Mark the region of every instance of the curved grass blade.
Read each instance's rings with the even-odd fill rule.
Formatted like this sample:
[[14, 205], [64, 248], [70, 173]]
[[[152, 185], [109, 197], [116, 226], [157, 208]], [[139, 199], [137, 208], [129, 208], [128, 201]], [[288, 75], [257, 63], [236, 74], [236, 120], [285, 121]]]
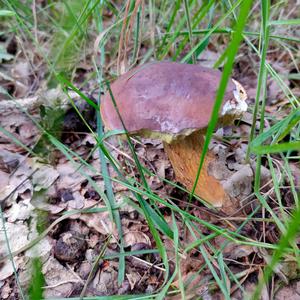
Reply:
[[227, 59], [222, 75], [217, 94], [215, 103], [207, 130], [203, 151], [201, 155], [199, 167], [197, 173], [193, 187], [190, 195], [189, 200], [191, 200], [194, 194], [200, 175], [201, 170], [203, 166], [205, 156], [212, 136], [215, 128], [217, 124], [219, 112], [231, 72], [236, 54], [238, 50], [240, 42], [242, 41], [242, 32], [247, 20], [249, 12], [252, 2], [252, 0], [245, 0], [242, 4], [240, 9], [240, 13], [237, 21], [235, 33], [233, 34], [233, 38], [229, 46], [230, 51], [228, 51]]
[[300, 19], [289, 19], [287, 20], [277, 20], [268, 22], [269, 26], [276, 26], [280, 25], [278, 26], [287, 25], [293, 25], [300, 26]]
[[[217, 30], [222, 22], [227, 19], [234, 9], [235, 10], [241, 3], [245, 4], [243, 3], [246, 1], [240, 0], [233, 5], [231, 9], [227, 11], [225, 15], [220, 18], [215, 25], [211, 29], [195, 47], [190, 51], [189, 52], [181, 61], [184, 62], [188, 61], [192, 56], [193, 53], [200, 47], [207, 42], [207, 40], [214, 31]], [[241, 33], [238, 33], [234, 36], [237, 36]], [[246, 3], [248, 3], [247, 0]], [[237, 28], [238, 30], [238, 27]]]

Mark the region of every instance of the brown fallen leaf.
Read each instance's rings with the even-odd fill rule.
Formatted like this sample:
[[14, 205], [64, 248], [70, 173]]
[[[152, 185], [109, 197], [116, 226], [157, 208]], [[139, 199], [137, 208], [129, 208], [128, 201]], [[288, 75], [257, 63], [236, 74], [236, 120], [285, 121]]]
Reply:
[[289, 165], [291, 169], [292, 174], [294, 179], [294, 183], [297, 190], [299, 191], [300, 189], [300, 167], [299, 163], [295, 164], [297, 163], [290, 163]]
[[4, 300], [9, 298], [10, 297], [13, 290], [10, 286], [9, 282], [6, 282], [5, 285], [3, 281], [3, 287], [0, 283], [0, 298]]
[[31, 76], [31, 68], [30, 64], [27, 60], [21, 59], [23, 60], [18, 60], [18, 61], [13, 67], [11, 70], [11, 76], [14, 80], [14, 97], [22, 97], [26, 96], [30, 89], [31, 82], [30, 74]]
[[[11, 251], [13, 252], [23, 247], [29, 243], [29, 237], [28, 239], [29, 231], [28, 226], [21, 222], [15, 223], [6, 222], [5, 227], [6, 232], [8, 239]], [[1, 265], [0, 263], [0, 281], [5, 279], [13, 274], [13, 268], [11, 263], [8, 259]], [[7, 254], [7, 244], [4, 233], [4, 230], [0, 230], [0, 257], [1, 257]], [[18, 270], [20, 259], [15, 261], [15, 265]]]
[[118, 289], [117, 278], [118, 274], [117, 270], [118, 266], [114, 266], [113, 262], [109, 262], [104, 268], [98, 270], [92, 282], [92, 286], [96, 293], [102, 295], [110, 295], [115, 294]]
[[27, 220], [32, 217], [33, 212], [34, 210], [34, 206], [30, 203], [30, 199], [25, 199], [25, 200], [18, 202], [13, 202], [12, 206], [8, 209], [7, 209], [5, 213], [5, 217], [7, 217], [7, 221], [12, 223], [18, 221], [22, 221]]
[[133, 246], [133, 245], [141, 243], [151, 246], [151, 242], [149, 237], [145, 233], [138, 231], [130, 231], [126, 233], [125, 233], [123, 237], [124, 239], [124, 246], [126, 247]]
[[213, 239], [213, 244], [215, 245], [216, 249], [220, 249], [222, 245], [222, 252], [222, 253], [225, 258], [229, 258], [233, 260], [236, 260], [244, 257], [248, 257], [251, 253], [255, 252], [254, 248], [250, 246], [237, 244], [228, 240], [222, 236], [217, 236], [217, 237]]
[[286, 286], [283, 287], [278, 290], [275, 295], [274, 299], [277, 300], [284, 300], [288, 299], [295, 300], [300, 300], [300, 282], [299, 280], [295, 280], [295, 281]]
[[[86, 214], [81, 214], [70, 216], [71, 219], [77, 219], [83, 221], [88, 227], [92, 228], [98, 232], [103, 235], [108, 235], [112, 234], [112, 237], [111, 242], [116, 242], [116, 239], [118, 239], [118, 232], [116, 226], [111, 220], [109, 212], [105, 211], [105, 212], [90, 213]], [[98, 207], [100, 208], [105, 206], [98, 205], [93, 207]], [[91, 201], [88, 202], [91, 203]]]
[[138, 272], [134, 272], [135, 271], [129, 273], [126, 273], [126, 278], [127, 278], [130, 285], [130, 289], [133, 290], [138, 282], [141, 280], [141, 276]]
[[[208, 285], [209, 277], [203, 274], [200, 274], [195, 271], [192, 271], [186, 274], [182, 274], [182, 278], [181, 280], [185, 283], [186, 287], [185, 292], [186, 299], [204, 299], [211, 300], [213, 299], [210, 293]], [[177, 295], [173, 296], [169, 296], [165, 299], [174, 300], [180, 300], [182, 299], [181, 294]], [[171, 285], [178, 289], [180, 288], [179, 284], [179, 280], [175, 280]]]
[[[0, 264], [0, 282], [8, 278], [12, 275], [13, 275], [14, 271], [13, 266], [11, 262], [12, 261], [6, 260], [5, 262], [1, 263]], [[24, 259], [23, 257], [19, 258], [18, 257], [14, 259], [14, 265], [18, 271], [19, 265], [23, 263]], [[1, 287], [0, 290], [1, 292]], [[1, 297], [0, 299], [2, 299]]]
[[59, 172], [53, 167], [49, 165], [45, 164], [41, 164], [37, 162], [34, 162], [34, 168], [38, 170], [33, 174], [32, 178], [32, 182], [34, 186], [34, 191], [46, 190], [57, 180], [59, 176]]
[[[5, 224], [5, 228], [8, 239], [10, 243], [10, 247], [12, 252], [16, 251], [21, 248], [28, 244], [29, 240], [28, 238], [29, 232], [28, 226], [22, 222], [18, 222], [14, 223], [6, 222]], [[4, 230], [0, 230], [0, 256], [7, 254], [7, 248], [6, 241], [4, 233]]]
[[80, 281], [81, 280], [65, 267], [60, 264], [54, 257], [50, 257], [44, 265], [43, 264], [42, 270], [46, 283], [44, 290], [44, 298], [54, 298], [69, 297], [73, 291], [73, 287], [74, 283], [82, 282]]
[[233, 174], [226, 180], [222, 181], [222, 184], [226, 192], [233, 198], [241, 199], [242, 198], [251, 194], [252, 190], [252, 183], [254, 175], [252, 169], [249, 165], [245, 165], [240, 168], [242, 169], [237, 171]]

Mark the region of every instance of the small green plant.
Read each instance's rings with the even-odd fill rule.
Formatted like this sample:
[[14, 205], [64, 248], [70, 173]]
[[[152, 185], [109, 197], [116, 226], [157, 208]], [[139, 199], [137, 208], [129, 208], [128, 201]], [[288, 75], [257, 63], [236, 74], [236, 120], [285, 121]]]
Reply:
[[28, 291], [28, 296], [30, 300], [34, 300], [43, 299], [43, 287], [45, 283], [45, 280], [42, 271], [42, 263], [40, 259], [38, 258], [33, 258], [32, 261], [32, 265], [31, 278]]

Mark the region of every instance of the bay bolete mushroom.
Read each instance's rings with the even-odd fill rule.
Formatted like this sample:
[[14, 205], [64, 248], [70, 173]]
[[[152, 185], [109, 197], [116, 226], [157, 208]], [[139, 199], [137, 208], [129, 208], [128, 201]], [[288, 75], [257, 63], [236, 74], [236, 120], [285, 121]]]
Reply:
[[[174, 169], [177, 180], [189, 190], [193, 187], [203, 146], [205, 133], [210, 119], [221, 75], [220, 71], [203, 67], [198, 65], [184, 64], [169, 62], [156, 62], [140, 66], [120, 76], [111, 86], [111, 91], [122, 119], [129, 134], [161, 139], [164, 143], [164, 148]], [[216, 159], [214, 155], [210, 150], [206, 156], [195, 194], [216, 207], [228, 206], [231, 202], [222, 185], [216, 178], [209, 174], [208, 168], [211, 161]], [[232, 122], [236, 117], [241, 115], [247, 108], [246, 100], [247, 96], [245, 91], [239, 83], [232, 79], [228, 84], [224, 98], [218, 124], [226, 124]], [[109, 130], [123, 129], [121, 121], [115, 108], [109, 92], [104, 96], [101, 106], [101, 114], [105, 125]]]

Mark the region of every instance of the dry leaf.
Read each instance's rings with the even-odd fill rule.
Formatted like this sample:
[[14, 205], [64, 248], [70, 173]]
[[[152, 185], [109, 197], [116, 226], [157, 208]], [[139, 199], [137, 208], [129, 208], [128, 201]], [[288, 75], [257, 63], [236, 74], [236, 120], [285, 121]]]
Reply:
[[18, 62], [17, 62], [11, 70], [11, 74], [15, 81], [14, 84], [15, 88], [14, 95], [16, 97], [23, 97], [29, 92], [30, 86], [30, 65], [28, 61], [22, 60]]
[[103, 295], [110, 295], [115, 294], [118, 289], [117, 279], [118, 273], [115, 268], [113, 268], [110, 263], [108, 266], [103, 269], [99, 269], [92, 283], [93, 288], [95, 289], [98, 294]]
[[61, 298], [70, 296], [73, 290], [73, 284], [80, 281], [72, 272], [68, 270], [63, 266], [54, 258], [50, 257], [46, 263], [42, 266], [42, 271], [44, 275], [46, 283], [46, 287], [44, 291], [44, 298]]
[[8, 184], [9, 180], [9, 174], [0, 170], [0, 193], [1, 195], [1, 191], [5, 189]]
[[126, 274], [126, 276], [130, 285], [130, 289], [133, 290], [138, 282], [141, 280], [141, 275], [137, 272], [130, 272], [130, 274]]
[[[17, 223], [17, 224], [6, 222], [5, 227], [9, 242], [10, 247], [12, 252], [17, 250], [27, 245], [29, 241], [28, 238], [29, 231], [27, 226], [21, 223]], [[0, 281], [5, 279], [13, 274], [13, 268], [11, 263], [8, 259], [1, 265], [0, 263]], [[7, 255], [7, 243], [4, 234], [4, 230], [0, 230], [0, 256]], [[15, 262], [16, 269], [18, 269], [19, 263], [21, 258], [17, 259], [16, 257]]]
[[[114, 237], [118, 238], [118, 233], [115, 224], [111, 221], [109, 212], [100, 212], [96, 213], [90, 213], [71, 216], [69, 217], [73, 219], [78, 219], [86, 223], [87, 226], [94, 229], [98, 232], [104, 235], [107, 235], [112, 234], [113, 236], [111, 242], [115, 242], [115, 241]], [[96, 206], [99, 207], [104, 207], [102, 206]]]
[[[6, 222], [5, 227], [8, 238], [10, 245], [10, 247], [12, 252], [17, 250], [25, 246], [29, 241], [28, 237], [29, 233], [29, 230], [27, 225], [23, 224], [23, 222], [14, 223]], [[0, 230], [0, 255], [2, 256], [6, 254], [7, 252], [7, 248], [6, 241], [3, 230]]]
[[295, 281], [293, 282], [287, 286], [285, 286], [279, 289], [277, 293], [276, 292], [274, 300], [284, 300], [288, 299], [295, 300], [300, 300], [300, 283], [299, 281]]
[[[228, 240], [222, 236], [217, 236], [213, 241], [216, 248], [219, 249], [222, 247], [222, 253], [225, 258], [229, 258], [233, 260], [236, 260], [240, 258], [247, 257], [252, 253], [254, 252], [254, 251], [253, 247], [247, 245], [243, 245], [237, 244]], [[224, 244], [226, 246], [223, 248]]]
[[231, 197], [240, 199], [251, 194], [252, 190], [253, 172], [250, 166], [248, 165], [244, 165], [241, 169], [236, 172], [230, 177], [225, 181], [221, 182], [227, 194]]
[[86, 178], [78, 172], [72, 163], [68, 161], [69, 162], [63, 163], [65, 164], [60, 164], [57, 166], [57, 170], [59, 174], [59, 178], [57, 182], [57, 189], [59, 190], [63, 190], [67, 188], [73, 191], [74, 192], [80, 190], [80, 186], [85, 180], [86, 182]]
[[0, 298], [5, 300], [5, 299], [9, 298], [12, 292], [13, 291], [8, 282], [6, 282], [6, 284], [2, 286], [1, 287], [1, 282], [0, 285]]
[[30, 218], [31, 217], [34, 210], [34, 206], [30, 203], [30, 199], [25, 199], [25, 200], [18, 202], [14, 202], [10, 208], [6, 210], [5, 215], [7, 218], [8, 222], [13, 222], [21, 220], [26, 220]]
[[124, 239], [124, 246], [127, 247], [132, 246], [136, 244], [141, 243], [151, 246], [151, 242], [150, 239], [145, 233], [136, 231], [130, 231], [126, 233], [125, 233], [123, 237]]
[[[14, 271], [12, 263], [10, 260], [6, 260], [4, 263], [0, 264], [0, 283], [3, 279], [4, 280], [12, 275], [13, 275]], [[17, 256], [14, 260], [14, 264], [17, 270], [20, 264], [23, 260], [23, 258], [18, 258]]]
[[52, 166], [43, 164], [35, 163], [33, 168], [37, 168], [37, 171], [33, 174], [32, 178], [32, 182], [34, 186], [34, 191], [39, 191], [43, 189], [47, 189], [56, 181], [59, 176], [59, 175], [58, 171], [54, 168]]
[[74, 198], [73, 200], [67, 201], [68, 207], [68, 208], [73, 209], [81, 209], [85, 206], [84, 205], [85, 200], [84, 197], [77, 191], [72, 194], [72, 195]]

